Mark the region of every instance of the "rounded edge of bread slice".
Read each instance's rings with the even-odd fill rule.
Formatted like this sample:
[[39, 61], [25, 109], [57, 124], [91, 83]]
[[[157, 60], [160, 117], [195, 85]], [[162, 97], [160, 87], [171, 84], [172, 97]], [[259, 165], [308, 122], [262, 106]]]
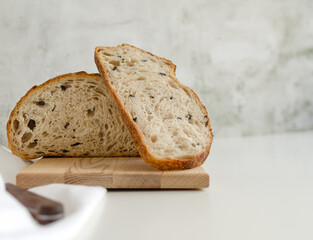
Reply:
[[[30, 95], [36, 92], [53, 83], [57, 83], [71, 79], [90, 78], [92, 79], [97, 78], [100, 80], [100, 75], [97, 73], [93, 73], [89, 74], [84, 71], [79, 72], [71, 73], [61, 75], [53, 78], [37, 86], [37, 85], [33, 86], [17, 103], [14, 108], [11, 112], [9, 119], [6, 126], [8, 143], [8, 147], [11, 149], [12, 153], [26, 160], [35, 159], [41, 157], [98, 157], [102, 157], [102, 154], [95, 154], [87, 155], [83, 156], [82, 154], [75, 154], [73, 155], [69, 153], [49, 152], [51, 153], [37, 154], [29, 155], [21, 153], [16, 147], [13, 143], [12, 134], [11, 135], [12, 127], [12, 122], [17, 114], [17, 113], [22, 106], [24, 102], [28, 99]], [[138, 152], [134, 145], [131, 151], [123, 154], [119, 154], [105, 155], [106, 156], [138, 156]], [[132, 142], [131, 136], [129, 138], [130, 142]], [[130, 144], [133, 145], [133, 143]]]
[[177, 84], [191, 95], [201, 107], [204, 112], [208, 115], [207, 111], [205, 107], [197, 95], [193, 90], [188, 87], [184, 85], [176, 78], [175, 73], [176, 69], [176, 65], [169, 60], [155, 55], [151, 53], [131, 45], [127, 44], [122, 44], [115, 47], [95, 47], [95, 62], [107, 88], [110, 95], [116, 105], [125, 124], [128, 128], [132, 136], [138, 150], [142, 158], [151, 166], [160, 170], [180, 170], [193, 168], [202, 165], [208, 157], [212, 143], [213, 139], [213, 134], [209, 117], [207, 117], [208, 126], [210, 135], [210, 139], [204, 151], [198, 154], [191, 157], [183, 158], [168, 158], [160, 157], [156, 156], [150, 152], [142, 136], [138, 127], [127, 113], [127, 111], [120, 101], [117, 92], [113, 88], [110, 82], [110, 79], [107, 72], [106, 73], [105, 67], [100, 60], [99, 51], [105, 49], [116, 48], [124, 46], [128, 46], [136, 49], [144, 53], [146, 53], [162, 61], [166, 64], [170, 66], [170, 70], [174, 77], [173, 79]]

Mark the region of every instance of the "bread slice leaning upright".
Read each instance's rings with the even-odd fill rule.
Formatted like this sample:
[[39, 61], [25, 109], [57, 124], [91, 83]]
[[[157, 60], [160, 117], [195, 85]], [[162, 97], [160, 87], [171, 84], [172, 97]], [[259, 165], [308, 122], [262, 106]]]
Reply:
[[119, 115], [114, 104], [108, 94], [100, 74], [88, 74], [84, 72], [61, 75], [29, 90], [26, 95], [21, 98], [11, 113], [7, 126], [7, 134], [9, 146], [13, 153], [25, 159], [32, 159], [44, 156], [87, 156], [91, 157], [100, 156], [135, 156], [139, 155], [129, 132]]
[[119, 111], [133, 138], [142, 158], [153, 167], [163, 170], [186, 169], [195, 167], [201, 165], [205, 160], [209, 153], [213, 137], [209, 118], [206, 110], [196, 94], [189, 88], [180, 83], [175, 75], [176, 66], [170, 61], [156, 56], [150, 53], [127, 44], [123, 44], [116, 47], [97, 47], [95, 50], [95, 60], [110, 95], [117, 106]]

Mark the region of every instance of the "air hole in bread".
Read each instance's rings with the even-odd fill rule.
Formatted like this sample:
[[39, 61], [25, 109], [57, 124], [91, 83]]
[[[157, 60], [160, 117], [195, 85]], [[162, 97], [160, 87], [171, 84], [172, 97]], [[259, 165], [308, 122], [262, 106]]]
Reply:
[[183, 129], [183, 132], [189, 137], [190, 134], [187, 129]]
[[116, 67], [118, 67], [120, 64], [120, 62], [115, 60], [111, 60], [110, 62], [109, 60], [109, 64], [111, 64], [115, 66]]
[[179, 145], [179, 147], [181, 150], [185, 150], [189, 148], [188, 147], [186, 144], [181, 144], [183, 145]]
[[146, 77], [142, 76], [140, 76], [140, 78], [139, 76], [137, 80], [146, 80]]
[[32, 136], [32, 133], [28, 132], [26, 133], [24, 133], [21, 139], [22, 143], [24, 143], [30, 140]]
[[153, 113], [151, 112], [149, 106], [145, 106], [145, 112], [150, 115]]
[[104, 132], [100, 131], [98, 134], [99, 138], [103, 138], [104, 136]]
[[105, 129], [108, 130], [108, 124], [105, 124]]
[[37, 141], [39, 140], [35, 139], [34, 141], [28, 144], [27, 148], [33, 148], [37, 145]]
[[36, 124], [35, 120], [31, 119], [30, 119], [27, 125], [29, 129], [33, 131], [33, 130], [36, 126]]
[[137, 63], [138, 61], [138, 59], [134, 58], [132, 58], [131, 61], [133, 63]]
[[95, 114], [95, 107], [91, 108], [93, 109], [88, 109], [87, 112], [87, 116], [89, 117], [93, 117]]
[[151, 137], [151, 140], [154, 144], [157, 140], [157, 137], [158, 136], [154, 135]]
[[195, 120], [195, 123], [199, 129], [201, 127], [201, 123], [197, 120]]
[[66, 91], [65, 90], [71, 87], [71, 85], [67, 84], [63, 84], [65, 85], [61, 85], [61, 87], [62, 91]]
[[77, 146], [83, 144], [79, 142], [75, 142], [77, 143], [71, 144], [71, 147]]
[[94, 89], [95, 92], [100, 94], [106, 96], [106, 94], [103, 89], [99, 88]]
[[179, 88], [178, 84], [172, 81], [170, 81], [168, 82], [171, 87], [177, 89]]
[[107, 147], [107, 151], [110, 151], [116, 143], [112, 144]]
[[93, 85], [97, 85], [97, 83], [92, 81], [88, 81], [86, 82]]
[[113, 54], [106, 52], [101, 52], [103, 55], [108, 56], [115, 56]]
[[13, 122], [13, 127], [14, 131], [17, 131], [19, 128], [19, 122], [16, 118]]
[[27, 118], [26, 113], [23, 113], [24, 124], [25, 123], [27, 122]]
[[46, 137], [47, 136], [49, 135], [45, 130], [42, 134], [42, 136]]

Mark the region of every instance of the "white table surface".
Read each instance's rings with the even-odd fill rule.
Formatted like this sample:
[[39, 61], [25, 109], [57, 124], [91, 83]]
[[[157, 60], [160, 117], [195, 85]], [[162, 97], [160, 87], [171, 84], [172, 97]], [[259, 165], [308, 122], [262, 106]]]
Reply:
[[151, 240], [156, 239], [241, 239], [267, 239], [293, 239], [313, 239], [313, 132], [304, 132], [278, 135], [237, 138], [215, 138], [212, 147], [210, 155], [204, 165], [211, 178], [211, 186], [207, 189], [202, 190], [150, 191], [109, 191], [107, 195], [106, 204], [101, 204], [90, 221], [75, 239], [147, 239]]

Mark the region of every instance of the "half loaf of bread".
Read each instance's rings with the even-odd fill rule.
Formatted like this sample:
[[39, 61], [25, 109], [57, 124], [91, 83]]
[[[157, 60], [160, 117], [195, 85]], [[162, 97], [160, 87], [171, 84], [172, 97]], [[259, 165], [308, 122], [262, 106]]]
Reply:
[[175, 75], [176, 66], [170, 61], [156, 56], [150, 53], [127, 44], [123, 44], [116, 47], [97, 47], [95, 50], [95, 59], [98, 69], [104, 80], [105, 84], [112, 99], [115, 103], [124, 122], [128, 127], [142, 158], [153, 167], [163, 170], [182, 169], [192, 168], [201, 165], [208, 156], [212, 141], [213, 135], [207, 111], [196, 94], [189, 88], [180, 83]]
[[87, 156], [91, 157], [100, 156], [137, 156], [138, 152], [134, 144], [131, 136], [127, 128], [124, 124], [114, 104], [108, 94], [105, 86], [99, 74], [88, 74], [84, 72], [77, 72], [79, 73], [67, 74], [52, 79], [39, 86], [35, 86], [26, 93], [17, 104], [11, 113], [7, 126], [7, 134], [9, 146], [13, 153], [25, 159], [32, 159], [44, 156]]

